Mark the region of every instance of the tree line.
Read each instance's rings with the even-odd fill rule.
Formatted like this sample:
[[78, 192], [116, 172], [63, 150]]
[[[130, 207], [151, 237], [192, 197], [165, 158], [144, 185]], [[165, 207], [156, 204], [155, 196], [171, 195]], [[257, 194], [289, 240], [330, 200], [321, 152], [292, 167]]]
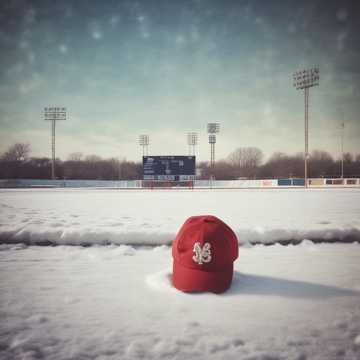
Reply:
[[[197, 179], [208, 179], [212, 176], [219, 180], [283, 178], [300, 178], [304, 176], [304, 157], [302, 153], [292, 155], [276, 152], [265, 162], [261, 149], [254, 147], [239, 147], [226, 158], [216, 162], [212, 169], [208, 162], [201, 162], [197, 164]], [[58, 179], [101, 180], [131, 180], [142, 179], [142, 163], [115, 158], [104, 159], [96, 155], [84, 155], [80, 153], [71, 153], [65, 161], [56, 158], [56, 174]], [[9, 147], [0, 157], [0, 179], [49, 179], [51, 172], [51, 159], [46, 157], [30, 157], [31, 149], [29, 144], [18, 143]], [[324, 177], [339, 177], [341, 173], [341, 161], [332, 157], [328, 152], [316, 150], [311, 153], [308, 161], [309, 177], [315, 178]], [[343, 159], [343, 167], [344, 177], [360, 177], [360, 154], [354, 155], [350, 153], [345, 153]]]

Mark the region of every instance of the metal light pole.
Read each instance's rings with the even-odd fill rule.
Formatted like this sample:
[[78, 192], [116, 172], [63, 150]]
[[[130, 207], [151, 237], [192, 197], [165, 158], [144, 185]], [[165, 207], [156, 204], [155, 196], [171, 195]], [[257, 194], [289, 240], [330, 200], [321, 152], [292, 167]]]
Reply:
[[212, 170], [215, 164], [215, 153], [216, 135], [214, 134], [210, 134], [209, 137], [210, 151], [211, 149], [210, 165]]
[[45, 120], [48, 120], [52, 122], [51, 126], [52, 126], [51, 142], [52, 144], [52, 162], [51, 177], [53, 180], [56, 179], [55, 168], [55, 163], [56, 157], [55, 150], [56, 140], [55, 133], [56, 135], [55, 129], [56, 131], [56, 121], [61, 120], [66, 120], [66, 108], [64, 107], [45, 107], [44, 110], [44, 114]]
[[315, 86], [319, 85], [319, 67], [313, 68], [296, 72], [293, 75], [293, 84], [296, 89], [300, 90], [304, 89], [304, 95], [305, 117], [305, 143], [304, 166], [304, 175], [305, 187], [308, 187], [308, 168], [307, 163], [309, 155], [308, 148], [308, 119], [309, 97], [309, 88]]
[[189, 148], [189, 155], [195, 155], [195, 146], [197, 145], [198, 137], [197, 133], [195, 132], [189, 132], [187, 135], [187, 141]]
[[211, 179], [212, 179], [214, 175], [215, 157], [215, 149], [216, 137], [216, 133], [219, 133], [220, 129], [220, 124], [218, 123], [208, 123], [207, 126], [207, 131], [209, 135], [209, 141], [211, 153], [210, 161], [211, 173]]
[[344, 138], [345, 124], [346, 123], [342, 122], [341, 127], [341, 179], [345, 178], [344, 177]]
[[148, 155], [149, 138], [149, 136], [147, 135], [140, 135], [139, 138], [139, 143], [141, 147], [142, 145], [143, 156]]

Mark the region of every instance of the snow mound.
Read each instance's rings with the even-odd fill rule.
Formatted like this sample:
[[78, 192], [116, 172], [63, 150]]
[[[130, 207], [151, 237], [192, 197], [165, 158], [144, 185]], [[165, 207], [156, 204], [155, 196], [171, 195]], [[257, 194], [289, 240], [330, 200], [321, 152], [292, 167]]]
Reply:
[[[93, 228], [68, 229], [65, 224], [63, 228], [26, 226], [14, 225], [11, 229], [7, 227], [0, 228], [0, 244], [24, 244], [20, 246], [31, 245], [70, 245], [81, 246], [104, 245], [125, 245], [140, 246], [145, 245], [150, 246], [171, 245], [176, 235], [176, 231], [172, 232], [152, 232], [137, 230], [139, 231], [122, 231], [117, 229], [104, 231], [100, 229], [101, 223], [97, 229], [95, 223]], [[360, 242], [360, 230], [355, 228], [341, 229], [336, 228], [323, 230], [313, 229], [292, 229], [270, 228], [268, 229], [241, 229], [235, 230], [240, 246], [248, 246], [260, 244], [270, 245], [277, 244], [287, 245], [291, 244], [298, 245], [296, 244], [308, 245], [316, 243], [332, 243], [341, 242], [345, 243]]]
[[146, 283], [150, 288], [158, 291], [174, 293], [180, 293], [173, 286], [171, 280], [172, 273], [171, 269], [167, 269], [162, 271], [146, 276]]

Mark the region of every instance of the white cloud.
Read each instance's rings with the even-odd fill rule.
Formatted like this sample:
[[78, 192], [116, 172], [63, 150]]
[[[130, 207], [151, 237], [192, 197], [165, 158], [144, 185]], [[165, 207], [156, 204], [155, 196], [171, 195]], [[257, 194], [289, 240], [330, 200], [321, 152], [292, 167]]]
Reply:
[[90, 34], [93, 39], [96, 40], [101, 40], [103, 37], [103, 32], [99, 23], [95, 22], [91, 22], [89, 25], [90, 30]]
[[61, 44], [60, 46], [59, 44], [59, 52], [63, 54], [67, 54], [68, 50], [68, 48], [65, 44]]
[[102, 39], [103, 35], [101, 31], [99, 30], [93, 30], [91, 34], [93, 38], [93, 39], [98, 40]]
[[145, 20], [145, 16], [143, 15], [138, 15], [137, 18], [136, 18], [139, 23], [143, 23]]

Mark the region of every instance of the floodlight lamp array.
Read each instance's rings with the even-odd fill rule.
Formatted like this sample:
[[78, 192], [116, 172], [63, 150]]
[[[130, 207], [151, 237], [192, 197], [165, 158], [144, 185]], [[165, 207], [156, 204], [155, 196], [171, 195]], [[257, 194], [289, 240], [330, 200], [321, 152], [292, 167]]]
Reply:
[[45, 120], [66, 120], [66, 108], [64, 107], [46, 107], [45, 106], [44, 111]]
[[215, 144], [216, 142], [216, 135], [214, 134], [210, 134], [209, 137], [209, 144]]
[[207, 126], [207, 131], [210, 135], [211, 134], [219, 133], [220, 129], [220, 124], [218, 123], [208, 123]]
[[139, 138], [139, 144], [142, 146], [148, 146], [149, 144], [149, 136], [147, 135], [140, 135]]
[[293, 75], [293, 85], [297, 90], [311, 87], [319, 85], [319, 67], [309, 69], [295, 72]]
[[191, 146], [193, 146], [197, 145], [198, 137], [197, 133], [193, 132], [191, 132], [187, 134], [188, 145]]

